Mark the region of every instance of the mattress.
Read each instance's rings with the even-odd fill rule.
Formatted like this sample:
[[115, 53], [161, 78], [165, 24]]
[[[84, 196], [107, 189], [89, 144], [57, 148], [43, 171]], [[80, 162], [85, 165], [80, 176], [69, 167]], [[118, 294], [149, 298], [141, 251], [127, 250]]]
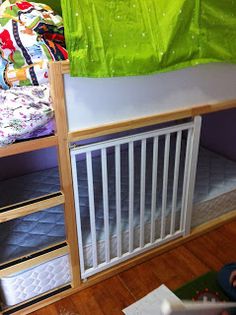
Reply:
[[0, 293], [2, 301], [5, 305], [10, 306], [17, 304], [36, 296], [44, 293], [53, 289], [58, 288], [69, 283], [70, 283], [71, 279], [69, 257], [65, 255], [60, 257], [55, 258], [49, 261], [33, 267], [27, 270], [17, 273], [11, 275], [0, 279], [1, 293]]

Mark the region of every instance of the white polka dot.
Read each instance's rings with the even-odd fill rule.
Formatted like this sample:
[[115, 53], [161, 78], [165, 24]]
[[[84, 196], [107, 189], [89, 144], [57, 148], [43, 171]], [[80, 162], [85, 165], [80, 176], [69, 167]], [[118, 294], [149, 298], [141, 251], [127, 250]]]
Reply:
[[74, 14], [77, 16], [79, 16], [79, 13]]
[[143, 31], [142, 36], [145, 37], [146, 35], [145, 31], [144, 33]]

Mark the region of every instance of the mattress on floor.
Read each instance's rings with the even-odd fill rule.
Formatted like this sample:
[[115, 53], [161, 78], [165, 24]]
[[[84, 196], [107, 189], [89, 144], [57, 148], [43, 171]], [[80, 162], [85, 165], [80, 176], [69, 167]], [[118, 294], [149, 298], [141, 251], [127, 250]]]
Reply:
[[0, 294], [2, 301], [5, 306], [12, 306], [37, 296], [53, 289], [58, 288], [62, 286], [70, 283], [71, 279], [69, 257], [68, 255], [63, 255], [65, 256], [58, 257], [44, 263], [35, 266], [29, 269], [7, 276], [0, 279], [0, 284], [1, 290]]

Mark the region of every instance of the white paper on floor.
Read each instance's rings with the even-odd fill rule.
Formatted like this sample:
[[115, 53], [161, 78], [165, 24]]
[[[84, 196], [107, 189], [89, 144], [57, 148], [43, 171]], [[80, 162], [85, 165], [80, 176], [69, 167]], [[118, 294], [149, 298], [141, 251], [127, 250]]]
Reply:
[[161, 315], [161, 307], [164, 301], [167, 300], [172, 302], [176, 304], [183, 304], [179, 298], [170, 290], [164, 285], [161, 285], [161, 286], [150, 293], [138, 301], [123, 310], [123, 312], [127, 315]]

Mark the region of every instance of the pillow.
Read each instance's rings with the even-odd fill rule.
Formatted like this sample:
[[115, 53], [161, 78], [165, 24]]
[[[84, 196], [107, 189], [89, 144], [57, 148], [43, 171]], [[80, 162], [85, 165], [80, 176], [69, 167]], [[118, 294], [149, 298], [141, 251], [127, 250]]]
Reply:
[[63, 21], [61, 17], [55, 14], [49, 6], [41, 3], [30, 2], [22, 0], [15, 1], [12, 3], [8, 0], [1, 5], [0, 12], [0, 87], [4, 89], [8, 89], [13, 86], [37, 85], [48, 82], [48, 65], [49, 61], [53, 60], [57, 61], [67, 59], [68, 55], [65, 46]]

